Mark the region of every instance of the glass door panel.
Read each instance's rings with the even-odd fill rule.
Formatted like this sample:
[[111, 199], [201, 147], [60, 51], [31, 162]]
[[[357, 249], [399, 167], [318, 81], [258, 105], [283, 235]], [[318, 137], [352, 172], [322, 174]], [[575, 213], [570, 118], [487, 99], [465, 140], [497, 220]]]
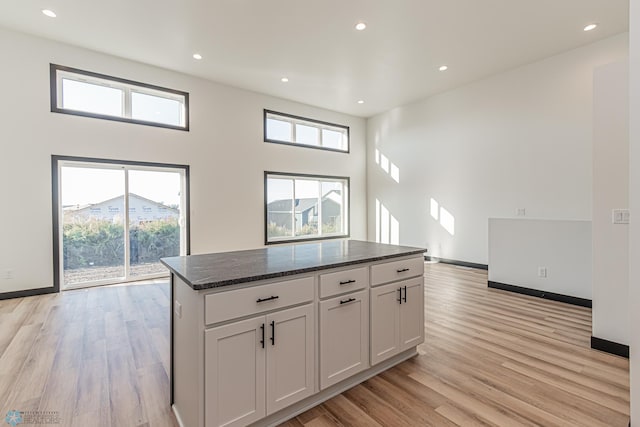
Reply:
[[121, 169], [111, 169], [69, 166], [62, 166], [61, 171], [60, 191], [62, 226], [62, 265], [64, 287], [71, 287], [91, 283], [97, 283], [126, 278], [125, 253], [125, 236], [126, 218], [124, 206], [125, 171]]
[[177, 256], [181, 254], [182, 231], [184, 222], [182, 218], [182, 187], [183, 177], [180, 172], [175, 172], [152, 170], [128, 170], [129, 249], [130, 277], [134, 278], [168, 273], [166, 269], [160, 262], [160, 257]]

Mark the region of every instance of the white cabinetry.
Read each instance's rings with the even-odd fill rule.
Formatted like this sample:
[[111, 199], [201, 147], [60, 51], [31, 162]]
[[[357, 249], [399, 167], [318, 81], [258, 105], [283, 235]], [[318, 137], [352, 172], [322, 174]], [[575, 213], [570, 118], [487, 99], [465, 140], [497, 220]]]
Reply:
[[368, 290], [364, 290], [325, 301], [320, 302], [320, 388], [324, 389], [349, 377], [369, 367], [369, 305]]
[[[297, 273], [197, 290], [172, 270], [172, 334], [171, 385], [173, 409], [182, 427], [261, 427], [277, 425], [305, 409], [322, 402], [415, 355], [415, 347], [424, 340], [423, 275], [423, 254], [412, 252], [407, 255], [395, 255], [387, 259], [360, 259], [352, 264]], [[385, 247], [372, 244], [375, 250], [389, 250]], [[329, 259], [336, 255], [329, 250]]]
[[266, 415], [265, 397], [266, 393], [265, 382], [265, 365], [266, 353], [261, 344], [261, 332], [265, 324], [265, 317], [246, 320], [207, 330], [205, 334], [205, 412], [206, 426], [238, 426], [245, 425], [262, 418]]
[[371, 364], [374, 365], [424, 341], [424, 311], [423, 276], [396, 282], [371, 289]]
[[312, 394], [315, 390], [314, 373], [314, 365], [315, 361], [314, 352], [314, 307], [310, 304], [301, 307], [285, 310], [266, 316], [266, 323], [265, 327], [269, 327], [268, 335], [270, 340], [264, 344], [267, 350], [266, 373], [267, 394], [266, 398], [267, 406], [267, 414], [273, 413]]
[[423, 278], [421, 277], [401, 282], [403, 293], [402, 304], [399, 304], [400, 324], [400, 352], [423, 343], [425, 330], [424, 321], [424, 291]]
[[206, 330], [205, 335], [205, 417], [207, 427], [247, 425], [313, 394], [314, 390], [314, 363], [313, 306], [309, 304], [303, 306], [280, 311], [270, 314]]

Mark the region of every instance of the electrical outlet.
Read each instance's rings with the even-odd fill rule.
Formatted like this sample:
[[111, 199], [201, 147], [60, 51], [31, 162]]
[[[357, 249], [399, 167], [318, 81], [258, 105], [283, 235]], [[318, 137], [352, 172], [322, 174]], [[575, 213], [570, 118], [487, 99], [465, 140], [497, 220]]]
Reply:
[[547, 276], [547, 268], [545, 267], [538, 267], [538, 277], [542, 278], [546, 278]]
[[4, 271], [3, 279], [7, 280], [11, 280], [14, 279], [14, 274], [13, 270], [9, 269], [8, 269]]
[[517, 208], [516, 211], [516, 215], [519, 216], [525, 216], [526, 214], [526, 209], [524, 208]]
[[627, 209], [613, 209], [612, 212], [612, 223], [615, 224], [629, 224], [629, 210]]

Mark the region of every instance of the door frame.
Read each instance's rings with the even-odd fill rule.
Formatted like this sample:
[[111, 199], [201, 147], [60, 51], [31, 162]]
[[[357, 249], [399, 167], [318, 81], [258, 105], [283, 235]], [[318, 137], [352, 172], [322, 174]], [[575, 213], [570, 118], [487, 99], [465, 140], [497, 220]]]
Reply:
[[[62, 277], [61, 260], [62, 247], [63, 243], [61, 236], [61, 221], [60, 188], [61, 182], [60, 169], [65, 162], [84, 163], [89, 167], [93, 165], [97, 166], [104, 165], [140, 167], [144, 169], [165, 168], [182, 169], [184, 174], [184, 219], [185, 223], [184, 228], [185, 254], [189, 256], [191, 243], [190, 234], [190, 165], [146, 162], [123, 160], [55, 155], [51, 155], [52, 189], [52, 214], [53, 236], [53, 279], [54, 284], [52, 292], [59, 292], [63, 281]], [[76, 289], [124, 282], [120, 280], [106, 279], [83, 286], [74, 286], [67, 289]], [[140, 277], [130, 281], [150, 280], [151, 278]]]

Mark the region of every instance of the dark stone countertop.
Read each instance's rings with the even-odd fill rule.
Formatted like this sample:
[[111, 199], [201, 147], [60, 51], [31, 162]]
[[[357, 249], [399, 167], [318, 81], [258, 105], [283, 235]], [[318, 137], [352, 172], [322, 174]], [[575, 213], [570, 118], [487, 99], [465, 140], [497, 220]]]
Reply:
[[315, 271], [424, 253], [427, 249], [375, 243], [353, 240], [333, 240], [316, 243], [294, 244], [268, 247], [259, 249], [185, 256], [162, 258], [162, 263], [195, 290], [201, 290], [272, 278], [280, 277]]

